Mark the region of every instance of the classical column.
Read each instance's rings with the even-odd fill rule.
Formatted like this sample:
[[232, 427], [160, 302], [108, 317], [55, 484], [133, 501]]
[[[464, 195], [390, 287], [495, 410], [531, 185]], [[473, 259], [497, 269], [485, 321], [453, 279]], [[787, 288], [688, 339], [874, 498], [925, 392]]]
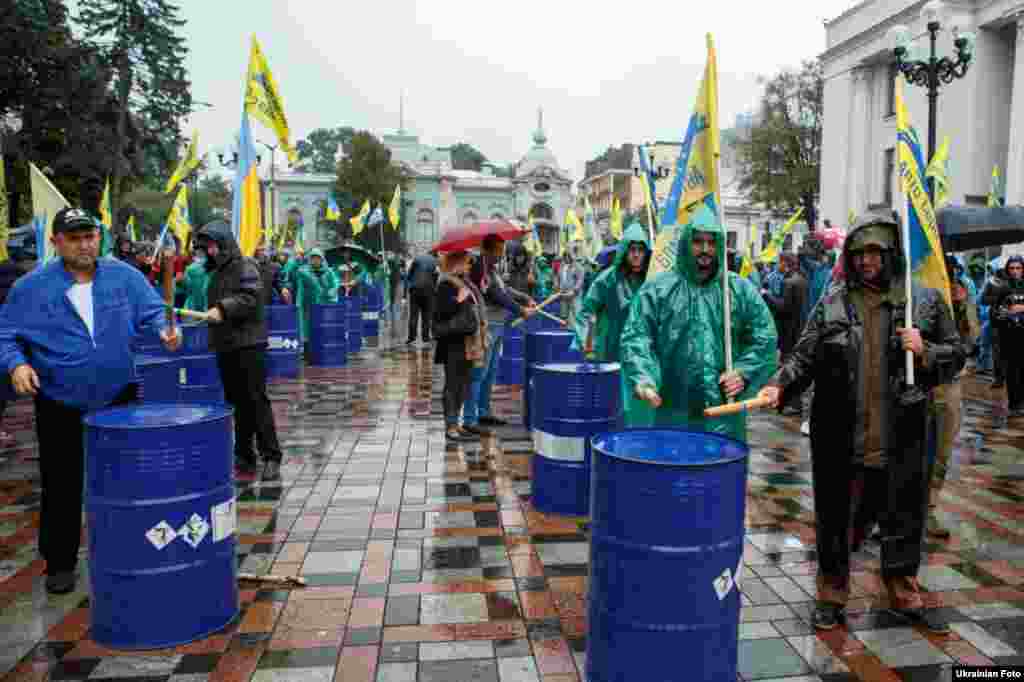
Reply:
[[868, 126], [868, 68], [859, 67], [852, 70], [850, 76], [850, 113], [847, 143], [847, 161], [845, 165], [845, 176], [847, 187], [847, 215], [831, 216], [834, 224], [846, 226], [849, 211], [853, 210], [858, 215], [866, 209], [867, 202], [862, 189], [867, 185], [868, 171], [865, 162]]
[[1024, 12], [1016, 16], [1015, 58], [1013, 68], [1013, 80], [1011, 96], [1011, 108], [1007, 165], [1005, 173], [1006, 181], [1007, 205], [1024, 205]]

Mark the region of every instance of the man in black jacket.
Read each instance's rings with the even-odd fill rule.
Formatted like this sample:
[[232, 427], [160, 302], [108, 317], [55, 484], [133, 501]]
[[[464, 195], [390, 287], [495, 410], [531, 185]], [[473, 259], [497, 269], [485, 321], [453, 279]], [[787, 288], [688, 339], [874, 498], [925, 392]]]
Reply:
[[211, 274], [208, 289], [210, 331], [209, 336], [211, 348], [215, 351], [227, 400], [235, 409], [235, 462], [242, 470], [255, 471], [257, 459], [253, 449], [254, 435], [265, 464], [262, 475], [264, 481], [279, 480], [282, 456], [270, 403], [266, 392], [265, 369], [265, 354], [267, 343], [266, 315], [260, 274], [256, 262], [243, 256], [232, 234], [230, 225], [222, 221], [215, 221], [203, 227], [197, 235], [197, 245], [208, 254], [205, 267]]
[[421, 339], [424, 344], [430, 343], [430, 326], [432, 318], [433, 298], [438, 276], [437, 263], [431, 255], [422, 255], [415, 258], [410, 266], [408, 274], [409, 300], [410, 307], [409, 318], [409, 332], [407, 344], [411, 345], [416, 342], [416, 336], [418, 319], [422, 315], [421, 328]]
[[[779, 268], [783, 276], [783, 291], [780, 297], [773, 296], [769, 290], [763, 289], [762, 294], [776, 322], [781, 360], [785, 361], [796, 346], [805, 322], [803, 313], [807, 294], [807, 282], [799, 269], [796, 256], [791, 253], [784, 253], [780, 255]], [[802, 402], [801, 395], [795, 394], [790, 399], [790, 403], [782, 409], [784, 414], [802, 416]]]

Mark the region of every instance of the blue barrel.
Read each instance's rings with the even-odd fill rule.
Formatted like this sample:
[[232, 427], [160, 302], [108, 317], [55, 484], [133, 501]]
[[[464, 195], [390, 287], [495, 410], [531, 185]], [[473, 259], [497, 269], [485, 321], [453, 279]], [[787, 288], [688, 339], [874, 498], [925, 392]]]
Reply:
[[117, 649], [149, 649], [169, 647], [194, 641], [217, 631], [233, 620], [239, 612], [236, 560], [236, 514], [233, 477], [232, 410], [220, 405], [142, 405], [101, 410], [85, 416], [86, 506], [88, 532], [91, 623], [90, 637], [100, 644]]
[[574, 337], [574, 333], [562, 330], [553, 330], [528, 331], [526, 335], [524, 370], [524, 389], [522, 393], [523, 406], [523, 424], [528, 431], [531, 427], [530, 414], [531, 386], [530, 382], [531, 374], [531, 364], [550, 364], [580, 362], [584, 360], [581, 353], [570, 348]]
[[678, 429], [639, 429], [602, 434], [593, 438], [590, 563], [586, 679], [592, 682], [627, 680], [679, 680], [715, 682], [737, 679], [737, 645], [741, 600], [736, 576], [742, 569], [748, 448], [744, 443], [721, 436]]
[[524, 380], [524, 362], [525, 340], [523, 323], [512, 328], [511, 323], [505, 323], [503, 331], [502, 355], [499, 360], [498, 373], [496, 383], [500, 385], [522, 385]]
[[180, 327], [182, 338], [182, 343], [177, 353], [185, 355], [201, 355], [210, 353], [209, 340], [209, 327], [205, 324], [185, 324]]
[[181, 366], [181, 361], [180, 357], [156, 355], [135, 355], [135, 372], [139, 385], [139, 400], [146, 403], [171, 403], [178, 402], [179, 392], [179, 370]]
[[366, 287], [366, 295], [363, 299], [362, 310], [362, 322], [363, 336], [367, 338], [375, 338], [379, 337], [380, 314], [383, 306], [383, 291], [381, 287], [377, 285], [371, 285]]
[[293, 305], [267, 305], [268, 331], [268, 349], [266, 353], [266, 378], [298, 378], [300, 365], [301, 351], [298, 323], [298, 308]]
[[178, 373], [178, 402], [189, 404], [223, 404], [225, 400], [223, 385], [215, 354], [207, 352], [203, 354], [189, 355], [181, 357]]
[[533, 507], [541, 512], [586, 517], [590, 508], [591, 458], [590, 438], [597, 434], [623, 429], [624, 423], [620, 386], [620, 366], [616, 363], [535, 364], [532, 368], [531, 388], [533, 392], [531, 423], [534, 447], [531, 481]]
[[[558, 322], [544, 315], [537, 314], [532, 316], [523, 323], [526, 328], [527, 333], [536, 331], [553, 330], [564, 330], [565, 328]], [[552, 304], [548, 307], [552, 309], [544, 308], [544, 310], [554, 315], [557, 310], [556, 306]]]
[[310, 311], [310, 339], [309, 352], [311, 365], [323, 367], [342, 367], [347, 364], [348, 340], [347, 334], [350, 306], [345, 303], [329, 303], [327, 304], [312, 304]]
[[132, 347], [135, 354], [140, 355], [169, 357], [173, 354], [166, 349], [157, 332], [147, 327], [139, 333], [133, 340]]
[[357, 353], [361, 351], [363, 343], [362, 308], [362, 296], [354, 295], [341, 299], [346, 307], [348, 323], [348, 350], [350, 354]]

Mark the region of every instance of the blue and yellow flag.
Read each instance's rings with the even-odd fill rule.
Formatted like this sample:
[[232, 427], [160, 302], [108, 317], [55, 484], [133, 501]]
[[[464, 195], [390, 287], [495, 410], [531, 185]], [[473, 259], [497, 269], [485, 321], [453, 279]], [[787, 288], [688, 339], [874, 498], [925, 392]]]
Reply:
[[759, 262], [766, 264], [774, 263], [779, 258], [785, 242], [785, 238], [791, 233], [797, 221], [803, 213], [803, 209], [801, 206], [790, 218], [777, 233], [773, 235], [769, 244], [761, 253], [759, 257]]
[[392, 228], [397, 229], [399, 225], [401, 214], [401, 186], [397, 184], [388, 209], [388, 216]]
[[100, 203], [99, 210], [101, 223], [109, 229], [113, 227], [112, 220], [110, 198], [110, 186], [109, 177], [108, 177]]
[[340, 220], [341, 216], [340, 210], [334, 197], [332, 196], [328, 196], [325, 212], [325, 220], [336, 221]]
[[167, 225], [172, 232], [177, 238], [179, 242], [181, 253], [187, 252], [188, 248], [188, 241], [191, 229], [188, 202], [188, 192], [187, 185], [182, 184], [180, 188], [178, 194], [169, 214], [167, 221]]
[[177, 167], [169, 179], [165, 188], [165, 194], [169, 194], [181, 182], [198, 167], [202, 159], [198, 154], [198, 131], [194, 131], [193, 135], [185, 155], [179, 162]]
[[717, 62], [712, 35], [707, 35], [707, 60], [705, 72], [676, 166], [674, 178], [664, 209], [662, 224], [675, 226], [670, 230], [664, 230], [658, 235], [648, 276], [673, 269], [674, 265], [680, 228], [688, 224], [698, 209], [707, 206], [717, 217], [720, 192], [718, 162], [721, 152], [718, 106]]
[[253, 36], [247, 77], [245, 99], [245, 111], [274, 131], [282, 148], [290, 162], [295, 163], [297, 159], [297, 150], [291, 145], [289, 126], [284, 112], [283, 101], [266, 59], [255, 36]]
[[617, 196], [613, 198], [610, 214], [610, 230], [613, 237], [616, 241], [620, 241], [623, 237], [624, 230], [623, 227], [623, 218], [619, 199]]
[[357, 215], [350, 219], [350, 223], [352, 227], [352, 235], [354, 237], [361, 233], [365, 227], [367, 218], [370, 213], [370, 204], [368, 200], [366, 200]]
[[566, 226], [573, 229], [568, 237], [568, 242], [581, 241], [585, 241], [586, 237], [585, 231], [581, 222], [574, 208], [570, 207], [567, 211], [565, 222]]
[[907, 216], [910, 244], [904, 245], [912, 274], [922, 285], [938, 290], [943, 296], [947, 304], [951, 306], [951, 296], [944, 253], [938, 231], [935, 212], [924, 184], [925, 166], [917, 130], [911, 125], [903, 97], [903, 82], [897, 77], [895, 95], [897, 123], [897, 161], [901, 188], [908, 201]]
[[262, 222], [257, 157], [252, 135], [248, 113], [243, 111], [238, 143], [238, 160], [233, 188], [232, 221], [232, 231], [244, 256], [252, 257], [261, 240], [262, 232]]
[[139, 238], [136, 229], [135, 220], [135, 216], [133, 215], [129, 217], [127, 225], [127, 229], [129, 237], [133, 243], [139, 241]]

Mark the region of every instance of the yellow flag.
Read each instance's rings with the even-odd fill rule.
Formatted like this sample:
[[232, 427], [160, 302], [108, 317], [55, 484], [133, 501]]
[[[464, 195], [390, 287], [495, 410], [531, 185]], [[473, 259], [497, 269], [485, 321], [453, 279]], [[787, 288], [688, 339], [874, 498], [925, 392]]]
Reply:
[[138, 242], [138, 236], [136, 232], [135, 221], [135, 216], [133, 215], [129, 217], [127, 225], [127, 230], [130, 238], [132, 242]]
[[401, 185], [396, 185], [395, 191], [391, 202], [389, 206], [388, 213], [390, 222], [393, 228], [397, 229], [399, 225], [401, 200]]
[[113, 225], [110, 201], [110, 188], [109, 177], [108, 177], [101, 200], [99, 211], [101, 219], [101, 223], [109, 229], [112, 229]]
[[197, 153], [199, 136], [198, 131], [194, 131], [193, 135], [184, 157], [180, 160], [177, 168], [169, 179], [165, 188], [165, 194], [171, 193], [177, 185], [193, 171], [199, 164], [201, 160]]
[[616, 195], [613, 200], [611, 209], [610, 220], [610, 228], [612, 235], [616, 241], [621, 240], [623, 236], [623, 219], [619, 199]]
[[753, 245], [756, 238], [756, 227], [752, 224], [750, 227], [746, 252], [743, 257], [741, 268], [739, 273], [741, 277], [746, 278], [750, 276], [754, 270], [753, 257]]
[[190, 230], [190, 224], [188, 206], [188, 191], [187, 186], [182, 185], [179, 190], [177, 197], [171, 209], [167, 222], [168, 226], [178, 239], [183, 253], [187, 249]]
[[777, 260], [781, 252], [786, 237], [792, 230], [796, 222], [803, 213], [803, 209], [801, 206], [793, 215], [781, 229], [773, 237], [770, 243], [760, 254], [759, 261], [765, 264], [771, 264]]
[[357, 215], [350, 219], [350, 223], [352, 227], [353, 238], [354, 237], [361, 233], [365, 227], [366, 220], [370, 212], [370, 204], [368, 200], [366, 200]]
[[37, 243], [37, 249], [42, 249], [42, 261], [45, 262], [54, 256], [55, 250], [52, 241], [52, 224], [56, 213], [70, 206], [59, 191], [33, 163], [29, 162], [34, 221], [43, 228], [41, 230], [43, 242], [41, 247]]
[[569, 207], [566, 216], [565, 224], [575, 229], [574, 230], [569, 239], [569, 241], [585, 241], [586, 235], [582, 224], [574, 208]]
[[281, 97], [266, 60], [255, 36], [253, 36], [245, 96], [245, 109], [254, 118], [273, 130], [289, 160], [294, 164], [297, 160], [297, 153], [290, 143], [290, 133]]
[[853, 209], [851, 207], [848, 214], [848, 226], [851, 228], [856, 221], [856, 215]]
[[926, 171], [926, 177], [932, 178], [935, 192], [935, 210], [941, 209], [950, 202], [950, 190], [948, 172], [950, 138], [946, 136], [928, 165]]

